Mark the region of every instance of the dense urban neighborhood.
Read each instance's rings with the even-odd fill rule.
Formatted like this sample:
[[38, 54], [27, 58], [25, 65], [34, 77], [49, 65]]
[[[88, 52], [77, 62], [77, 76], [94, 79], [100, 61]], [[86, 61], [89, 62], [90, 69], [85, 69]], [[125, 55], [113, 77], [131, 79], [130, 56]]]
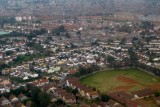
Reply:
[[[120, 4], [108, 0], [107, 3], [111, 4], [111, 7], [105, 7], [104, 12], [101, 6], [97, 5], [100, 3], [93, 0], [94, 7], [96, 5], [97, 12], [92, 10], [90, 4], [84, 4], [83, 9], [75, 10], [73, 9], [80, 6], [73, 2], [73, 8], [70, 8], [70, 1], [68, 0], [62, 2], [55, 0], [32, 0], [5, 0], [7, 1], [0, 0], [0, 107], [159, 107], [160, 105], [160, 23], [160, 18], [159, 11], [155, 11], [155, 15], [149, 12], [154, 10], [148, 3], [142, 2], [133, 5], [140, 6], [144, 4], [145, 11], [137, 12], [136, 9], [126, 11], [118, 11], [118, 7], [122, 10], [127, 7], [121, 8]], [[87, 5], [89, 9], [85, 11]], [[147, 11], [148, 7], [152, 10]], [[125, 2], [129, 4], [128, 0]], [[156, 7], [158, 8], [158, 1]], [[86, 0], [87, 3], [91, 3]], [[156, 0], [152, 4], [155, 4]]]
[[[10, 32], [5, 34], [1, 34], [0, 46], [1, 48], [0, 53], [1, 65], [0, 63], [1, 75], [1, 85], [0, 90], [2, 95], [1, 98], [1, 106], [11, 106], [20, 107], [24, 106], [29, 107], [36, 107], [34, 106], [46, 107], [43, 105], [54, 106], [67, 105], [74, 106], [78, 105], [83, 106], [89, 106], [85, 100], [92, 106], [100, 106], [105, 107], [106, 105], [111, 106], [126, 106], [131, 107], [130, 103], [133, 107], [137, 107], [142, 103], [138, 103], [137, 99], [141, 99], [155, 94], [159, 96], [160, 85], [158, 83], [156, 90], [148, 87], [128, 93], [124, 92], [125, 91], [122, 87], [117, 91], [112, 93], [108, 92], [104, 94], [95, 87], [88, 86], [80, 82], [79, 77], [92, 74], [96, 71], [102, 71], [108, 69], [108, 70], [129, 69], [134, 68], [142, 70], [152, 75], [160, 75], [159, 66], [159, 33], [160, 29], [159, 25], [149, 21], [129, 20], [126, 21], [122, 20], [112, 20], [105, 17], [99, 16], [68, 17], [61, 20], [55, 20], [55, 19], [47, 21], [38, 19], [34, 16], [17, 16], [13, 19], [9, 17], [2, 27], [3, 32]], [[38, 96], [45, 94], [49, 99], [43, 99], [42, 104], [37, 101], [40, 99], [34, 99], [32, 93]], [[34, 87], [38, 87], [37, 90], [42, 90], [36, 93]], [[19, 98], [19, 96], [24, 96], [24, 101]], [[158, 97], [154, 97], [154, 101], [158, 101]], [[117, 97], [115, 96], [122, 96], [122, 99]], [[11, 23], [8, 21], [14, 21]]]

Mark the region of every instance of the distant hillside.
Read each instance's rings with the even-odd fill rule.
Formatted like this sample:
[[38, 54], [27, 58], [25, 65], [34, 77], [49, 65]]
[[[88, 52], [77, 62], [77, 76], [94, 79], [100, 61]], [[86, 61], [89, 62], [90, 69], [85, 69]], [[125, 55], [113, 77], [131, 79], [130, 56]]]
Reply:
[[148, 15], [149, 14], [160, 14], [160, 0], [51, 0], [49, 1], [54, 1], [56, 4], [57, 5], [61, 7], [61, 8], [65, 8], [65, 13], [85, 14], [103, 14], [117, 12], [123, 11], [124, 12], [131, 12], [144, 14]]
[[0, 0], [0, 5], [2, 5], [2, 3], [7, 3], [9, 1], [7, 0]]
[[[109, 14], [117, 12], [125, 12], [138, 13], [146, 15], [154, 14], [159, 15], [160, 13], [160, 0], [19, 0], [23, 3], [19, 4], [22, 9], [20, 10], [18, 10], [19, 13], [25, 13], [23, 12], [38, 14], [44, 14], [53, 15], [58, 14], [77, 15], [92, 15]], [[1, 6], [8, 2], [9, 1], [14, 1], [12, 0], [0, 0], [0, 4]], [[11, 8], [10, 10], [8, 5], [8, 8], [7, 8], [10, 12], [11, 13], [15, 11]], [[38, 5], [38, 3], [43, 3], [46, 5], [42, 6]], [[23, 7], [25, 3], [30, 3], [29, 5], [27, 4], [26, 7]], [[17, 1], [18, 3], [18, 0], [13, 0], [15, 1], [14, 4], [16, 4], [15, 2]], [[13, 5], [13, 3], [11, 3], [12, 7]], [[17, 7], [17, 5], [13, 6], [15, 7]], [[17, 13], [17, 9], [16, 12]]]

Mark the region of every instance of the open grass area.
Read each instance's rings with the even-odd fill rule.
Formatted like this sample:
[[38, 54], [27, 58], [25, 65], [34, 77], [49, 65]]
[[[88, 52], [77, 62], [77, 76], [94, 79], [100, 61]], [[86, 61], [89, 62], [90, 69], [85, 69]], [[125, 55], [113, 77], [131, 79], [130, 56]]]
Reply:
[[84, 84], [88, 85], [92, 87], [96, 87], [100, 92], [107, 92], [118, 91], [122, 90], [130, 92], [141, 89], [146, 88], [151, 88], [155, 90], [159, 90], [160, 88], [160, 77], [151, 75], [143, 71], [136, 69], [128, 69], [124, 70], [116, 70], [104, 71], [93, 74], [85, 77], [81, 79], [81, 82]]

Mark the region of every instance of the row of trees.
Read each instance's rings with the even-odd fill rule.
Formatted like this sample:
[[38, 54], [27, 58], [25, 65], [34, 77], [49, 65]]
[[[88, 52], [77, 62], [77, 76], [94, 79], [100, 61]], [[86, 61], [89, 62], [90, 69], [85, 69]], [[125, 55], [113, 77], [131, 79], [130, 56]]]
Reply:
[[40, 88], [35, 87], [31, 89], [31, 98], [34, 103], [33, 102], [31, 107], [45, 107], [49, 105], [50, 103], [50, 101], [51, 97], [45, 92], [40, 90]]
[[154, 26], [155, 25], [148, 21], [144, 21], [140, 24], [140, 28], [147, 29], [145, 30], [149, 29], [153, 29]]
[[61, 33], [67, 32], [67, 31], [63, 25], [60, 26], [52, 30], [52, 34], [58, 36], [60, 36]]
[[138, 57], [133, 48], [129, 48], [128, 51], [129, 57], [130, 55], [131, 65], [133, 66], [137, 66], [138, 64]]
[[86, 75], [91, 74], [95, 71], [99, 71], [100, 69], [100, 67], [98, 65], [94, 64], [91, 65], [87, 67], [81, 66], [79, 66], [79, 72], [78, 72], [74, 74], [77, 78], [78, 77]]
[[[52, 32], [53, 35], [56, 36], [63, 36], [67, 38], [70, 38], [70, 35], [66, 29], [63, 25], [62, 25], [58, 27], [53, 29]], [[78, 33], [79, 33], [79, 32], [78, 31]]]
[[47, 29], [43, 28], [39, 29], [41, 30], [34, 30], [30, 31], [30, 35], [42, 35], [47, 33]]
[[108, 56], [107, 59], [106, 59], [109, 64], [110, 69], [111, 68], [118, 69], [122, 68], [131, 67], [132, 65], [131, 66], [131, 62], [130, 58], [127, 58], [127, 57], [121, 60], [117, 60], [113, 57], [112, 56]]
[[117, 31], [122, 32], [131, 33], [132, 29], [130, 26], [125, 24], [126, 25], [123, 25], [119, 27], [118, 27]]
[[0, 24], [3, 29], [4, 24], [14, 24], [16, 21], [14, 17], [0, 17]]
[[41, 53], [44, 51], [43, 46], [42, 47], [41, 43], [36, 43], [33, 41], [29, 41], [31, 42], [27, 42], [26, 45], [28, 47], [32, 48], [37, 51]]

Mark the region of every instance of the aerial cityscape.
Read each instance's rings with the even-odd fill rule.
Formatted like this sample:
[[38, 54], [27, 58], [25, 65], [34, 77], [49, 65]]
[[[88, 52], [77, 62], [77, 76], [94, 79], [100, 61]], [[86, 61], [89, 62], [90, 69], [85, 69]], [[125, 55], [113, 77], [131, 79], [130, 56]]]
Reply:
[[160, 107], [160, 0], [0, 0], [0, 107]]

